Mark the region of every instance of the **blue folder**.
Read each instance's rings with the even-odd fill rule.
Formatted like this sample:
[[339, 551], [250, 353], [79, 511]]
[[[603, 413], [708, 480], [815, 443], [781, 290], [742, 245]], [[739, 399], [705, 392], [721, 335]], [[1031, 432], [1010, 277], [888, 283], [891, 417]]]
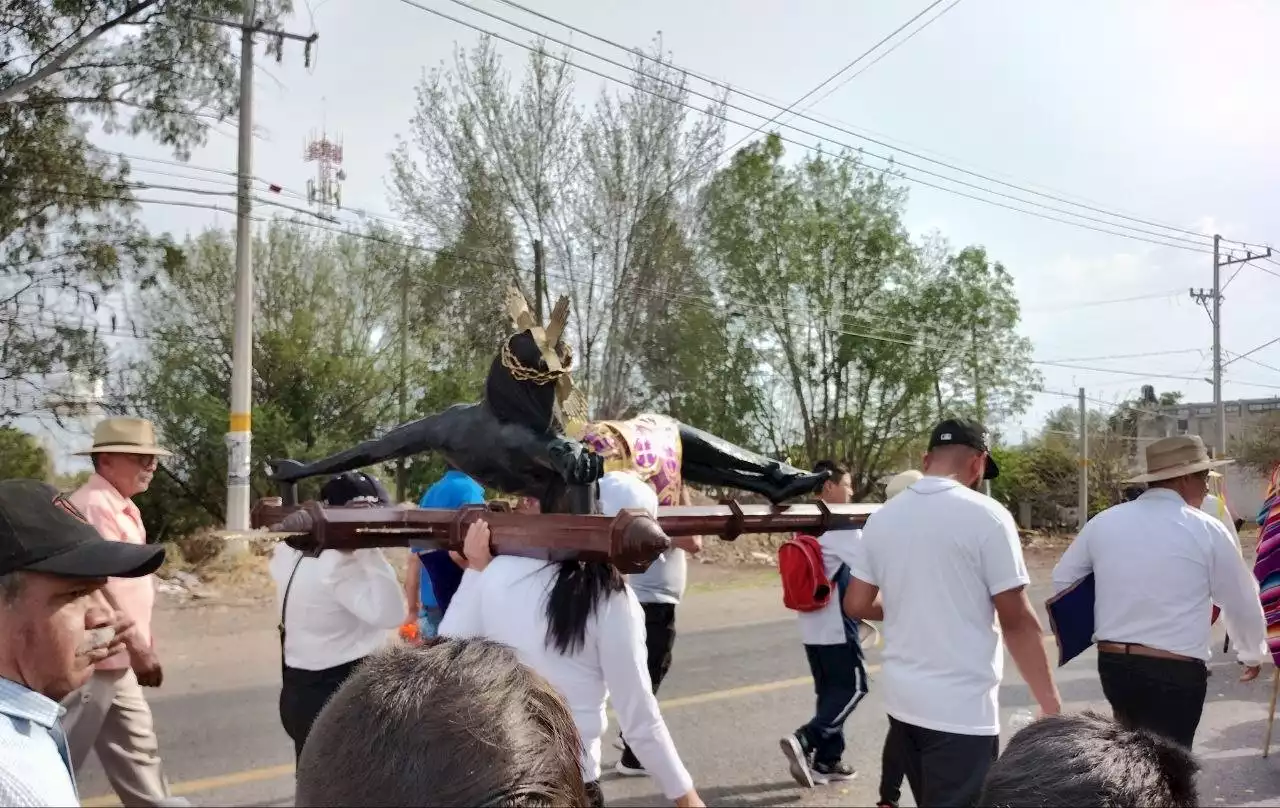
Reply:
[[1095, 599], [1095, 576], [1091, 572], [1045, 602], [1052, 630], [1056, 638], [1059, 655], [1059, 667], [1063, 666], [1093, 645], [1095, 629], [1094, 607]]

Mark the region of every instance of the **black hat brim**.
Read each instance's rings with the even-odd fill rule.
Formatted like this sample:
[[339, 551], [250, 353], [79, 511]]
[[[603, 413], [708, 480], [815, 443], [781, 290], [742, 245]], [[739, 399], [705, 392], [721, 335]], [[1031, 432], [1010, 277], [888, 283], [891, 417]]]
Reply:
[[999, 468], [996, 462], [990, 453], [988, 452], [986, 456], [986, 465], [983, 479], [988, 480], [995, 479], [999, 474]]
[[163, 547], [158, 545], [141, 545], [98, 538], [82, 542], [70, 549], [40, 561], [26, 565], [22, 569], [65, 577], [90, 579], [114, 577], [125, 578], [141, 577], [155, 572], [163, 563], [165, 555]]

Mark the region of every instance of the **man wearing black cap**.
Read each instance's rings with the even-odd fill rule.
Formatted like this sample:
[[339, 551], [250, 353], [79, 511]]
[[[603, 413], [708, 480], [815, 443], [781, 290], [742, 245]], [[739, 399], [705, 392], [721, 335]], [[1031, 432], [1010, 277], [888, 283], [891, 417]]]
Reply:
[[60, 726], [61, 700], [89, 681], [96, 663], [120, 651], [131, 627], [125, 617], [96, 609], [94, 595], [110, 578], [147, 576], [159, 567], [165, 555], [160, 547], [106, 541], [55, 488], [33, 480], [0, 480], [0, 805], [78, 805], [65, 734]]
[[1003, 665], [1000, 635], [1045, 715], [1061, 710], [1038, 620], [1024, 589], [1030, 583], [1016, 527], [1007, 509], [977, 490], [984, 479], [994, 478], [1000, 472], [989, 451], [985, 427], [968, 419], [947, 419], [934, 428], [922, 466], [924, 476], [869, 517], [851, 567], [853, 577], [843, 605], [849, 617], [884, 621], [883, 691], [890, 724], [885, 754], [893, 753], [905, 772], [918, 805], [967, 806], [978, 798], [987, 769], [997, 756], [1000, 729], [998, 695]]

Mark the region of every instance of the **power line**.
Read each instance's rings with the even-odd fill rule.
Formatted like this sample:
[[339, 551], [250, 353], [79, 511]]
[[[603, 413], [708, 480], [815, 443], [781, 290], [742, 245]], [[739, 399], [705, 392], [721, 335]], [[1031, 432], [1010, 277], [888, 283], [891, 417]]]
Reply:
[[1247, 358], [1256, 353], [1276, 343], [1280, 342], [1280, 337], [1276, 337], [1242, 354], [1235, 355], [1235, 358], [1227, 362], [1223, 363], [1223, 367], [1237, 360]]
[[[803, 114], [797, 114], [801, 118], [832, 128], [859, 139], [974, 177], [1018, 190], [1110, 216], [1184, 234], [1206, 241], [1211, 238], [1206, 234], [1175, 226], [1140, 218], [1075, 201], [1063, 196], [1036, 190], [970, 170], [902, 148], [838, 125], [818, 120]], [[773, 108], [780, 108], [778, 104], [753, 94], [687, 70], [672, 62], [667, 62], [611, 40], [591, 33], [549, 15], [530, 11], [510, 0], [497, 0], [507, 5], [525, 10], [553, 23], [647, 60], [674, 67], [682, 72], [699, 78], [727, 92], [734, 93]], [[502, 16], [470, 5], [462, 0], [451, 1], [484, 15], [565, 47], [630, 71], [631, 67], [568, 42], [551, 37], [544, 33]], [[421, 5], [413, 0], [400, 0], [406, 4], [526, 49], [533, 50], [533, 48], [444, 13]], [[1090, 218], [1074, 212], [1065, 211], [1028, 200], [1011, 197], [1006, 197], [1028, 204], [1036, 205], [1083, 218]], [[576, 68], [583, 69], [612, 81], [624, 83], [614, 77], [604, 75], [579, 65], [574, 65], [552, 54], [546, 54]], [[911, 169], [962, 184], [967, 184], [962, 181], [936, 174], [920, 168], [899, 163]], [[792, 126], [798, 132], [848, 148], [852, 147]], [[730, 108], [761, 118], [766, 115], [726, 103]], [[692, 90], [692, 94], [714, 102], [719, 100]], [[750, 129], [751, 125], [723, 118], [730, 122]], [[1104, 221], [1105, 224], [1133, 229], [1126, 225]], [[1175, 238], [1166, 234], [1153, 234], [1163, 238]], [[879, 155], [871, 155], [884, 161], [890, 159]], [[996, 191], [969, 185], [999, 195]], [[1234, 243], [1247, 244], [1244, 242], [1232, 241]], [[1199, 244], [1185, 239], [1177, 239]], [[781, 110], [786, 113], [790, 108]]]
[[[1108, 221], [1021, 198], [922, 168], [897, 161], [893, 158], [865, 151], [794, 126], [788, 127], [800, 133], [843, 148], [857, 154], [886, 162], [891, 167], [882, 169], [864, 165], [869, 170], [884, 174], [892, 174], [913, 183], [1017, 212], [1105, 234], [1168, 247], [1207, 254], [1206, 245], [1180, 236], [1158, 233], [1131, 226]], [[1093, 226], [1025, 209], [936, 184], [905, 173], [904, 168], [913, 171], [1014, 201], [1080, 218], [1168, 240], [1159, 240]], [[710, 113], [683, 102], [583, 65], [575, 64], [565, 57], [544, 51], [545, 55], [576, 69], [581, 70], [630, 88], [680, 105], [692, 110], [737, 125], [747, 127], [751, 126], [721, 114]], [[533, 52], [539, 52], [535, 47], [424, 5], [414, 0], [399, 0], [404, 4], [458, 24], [494, 38]], [[494, 18], [539, 37], [629, 71], [633, 71], [633, 67], [548, 35], [488, 11], [468, 6], [479, 13]], [[690, 94], [756, 117], [765, 119], [766, 115], [721, 100], [696, 90], [688, 89]], [[778, 134], [781, 140], [812, 152], [818, 149], [793, 139]], [[1157, 227], [1189, 233], [1200, 238], [1206, 238], [1202, 235], [1157, 223]], [[681, 89], [681, 85], [654, 75], [656, 81]], [[846, 155], [832, 155], [840, 160], [858, 162], [857, 158]], [[947, 166], [962, 173], [978, 176], [975, 172]], [[1009, 186], [1013, 184], [982, 177], [998, 184]], [[1027, 191], [1039, 196], [1050, 196], [1041, 192]], [[854, 133], [850, 133], [865, 140], [876, 141]], [[1067, 200], [1067, 204], [1089, 207]], [[921, 157], [927, 161], [937, 163], [941, 161]], [[1133, 218], [1117, 214], [1116, 218]], [[751, 97], [739, 91], [740, 95]]]
[[[762, 124], [750, 131], [722, 153], [717, 161], [727, 155], [732, 153], [747, 140], [789, 113], [813, 95], [851, 69], [921, 17], [944, 1], [935, 0], [922, 10], [882, 39], [824, 80]], [[877, 62], [904, 42], [911, 38], [912, 34], [888, 50], [875, 60]], [[953, 6], [960, 0], [954, 0]], [[838, 85], [843, 86], [848, 80]], [[509, 0], [500, 0], [505, 3]]]
[[1168, 350], [1138, 353], [1105, 355], [1085, 357], [1063, 358], [1044, 361], [1063, 362], [1101, 361], [1106, 360], [1152, 357], [1192, 353], [1203, 354], [1207, 350], [1202, 348], [1190, 349]]

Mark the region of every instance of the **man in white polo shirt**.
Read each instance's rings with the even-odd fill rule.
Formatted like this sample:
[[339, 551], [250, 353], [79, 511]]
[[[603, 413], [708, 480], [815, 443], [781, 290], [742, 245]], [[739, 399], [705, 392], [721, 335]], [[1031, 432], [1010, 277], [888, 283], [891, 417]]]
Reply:
[[999, 469], [989, 455], [985, 427], [967, 419], [947, 419], [934, 428], [923, 463], [923, 478], [886, 503], [868, 519], [852, 565], [852, 581], [843, 606], [850, 617], [884, 621], [882, 685], [890, 721], [888, 745], [895, 749], [919, 806], [969, 806], [977, 800], [987, 770], [999, 751], [998, 692], [1004, 666], [1000, 635], [1044, 714], [1056, 714], [1062, 708], [1042, 639], [1041, 625], [1025, 593], [1029, 580], [1015, 524], [1007, 509], [976, 490], [983, 480], [996, 477]]
[[1147, 473], [1127, 482], [1146, 483], [1149, 489], [1136, 499], [1107, 509], [1090, 520], [1064, 553], [1053, 573], [1054, 587], [1060, 592], [1091, 573], [1095, 584], [1094, 619], [1099, 675], [1103, 690], [1119, 723], [1156, 732], [1190, 748], [1202, 714], [1207, 689], [1211, 604], [1220, 604], [1244, 668], [1242, 681], [1254, 680], [1266, 655], [1266, 625], [1256, 581], [1221, 520], [1201, 510], [1211, 470], [1232, 461], [1210, 459], [1199, 436], [1178, 436], [1155, 441], [1146, 448]]

